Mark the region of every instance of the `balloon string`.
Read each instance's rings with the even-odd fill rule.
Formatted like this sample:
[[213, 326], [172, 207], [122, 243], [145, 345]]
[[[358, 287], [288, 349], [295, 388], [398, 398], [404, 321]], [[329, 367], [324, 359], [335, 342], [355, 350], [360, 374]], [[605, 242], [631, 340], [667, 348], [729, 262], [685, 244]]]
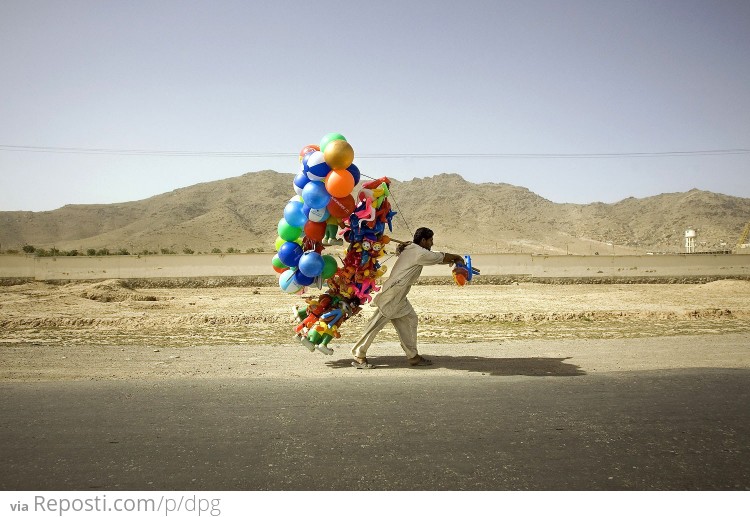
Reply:
[[[389, 188], [389, 197], [393, 199], [394, 204], [397, 210], [404, 222], [410, 235], [412, 236], [415, 234], [411, 230], [405, 217], [398, 204], [392, 191]], [[364, 174], [360, 175], [372, 180], [378, 179]]]

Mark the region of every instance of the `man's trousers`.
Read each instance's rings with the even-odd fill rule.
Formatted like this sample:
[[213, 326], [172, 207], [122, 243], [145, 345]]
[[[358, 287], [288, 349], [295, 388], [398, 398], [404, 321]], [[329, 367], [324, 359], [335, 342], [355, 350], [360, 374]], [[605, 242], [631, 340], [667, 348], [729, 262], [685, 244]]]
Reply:
[[353, 347], [352, 354], [359, 359], [365, 359], [369, 347], [377, 334], [388, 322], [392, 323], [396, 330], [400, 339], [400, 343], [408, 359], [410, 359], [418, 355], [417, 344], [417, 336], [418, 318], [416, 313], [412, 307], [409, 313], [403, 316], [391, 319], [384, 316], [378, 308], [368, 323], [362, 336]]

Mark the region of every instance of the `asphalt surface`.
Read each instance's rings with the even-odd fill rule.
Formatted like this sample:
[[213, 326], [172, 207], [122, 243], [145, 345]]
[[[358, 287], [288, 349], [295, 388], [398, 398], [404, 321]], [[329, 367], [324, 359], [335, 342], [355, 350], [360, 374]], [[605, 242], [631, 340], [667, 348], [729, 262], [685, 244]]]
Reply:
[[435, 376], [426, 368], [397, 379], [379, 377], [374, 369], [352, 378], [248, 380], [97, 381], [0, 383], [0, 488], [4, 490], [612, 490], [750, 490], [750, 371], [742, 369], [700, 369], [588, 374], [575, 367], [548, 371], [543, 364], [533, 375], [513, 375], [507, 363], [500, 375], [490, 369], [461, 376]]

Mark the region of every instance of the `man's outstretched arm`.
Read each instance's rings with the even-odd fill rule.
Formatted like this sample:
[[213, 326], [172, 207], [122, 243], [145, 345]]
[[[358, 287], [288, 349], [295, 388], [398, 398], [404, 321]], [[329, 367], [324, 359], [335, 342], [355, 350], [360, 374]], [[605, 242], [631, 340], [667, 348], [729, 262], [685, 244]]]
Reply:
[[445, 252], [442, 264], [455, 264], [457, 263], [465, 266], [465, 262], [463, 257], [459, 255]]

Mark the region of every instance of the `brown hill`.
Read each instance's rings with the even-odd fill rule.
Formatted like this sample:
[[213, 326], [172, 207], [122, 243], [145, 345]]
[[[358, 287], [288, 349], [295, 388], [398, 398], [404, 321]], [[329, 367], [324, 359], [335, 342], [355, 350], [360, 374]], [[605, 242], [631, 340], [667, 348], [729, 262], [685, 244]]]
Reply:
[[[456, 174], [443, 174], [433, 177], [393, 183], [391, 202], [399, 213], [394, 219], [394, 238], [407, 239], [418, 226], [428, 226], [436, 230], [436, 248], [457, 252], [523, 252], [563, 254], [615, 253], [681, 252], [684, 230], [691, 227], [698, 231], [699, 251], [713, 251], [733, 247], [744, 226], [750, 219], [750, 199], [696, 190], [660, 195], [642, 199], [629, 198], [614, 204], [595, 203], [586, 205], [553, 203], [524, 188], [506, 184], [468, 182]], [[276, 225], [289, 198], [294, 195], [291, 174], [263, 171], [180, 189], [140, 201], [102, 205], [70, 205], [48, 212], [0, 212], [0, 241], [4, 250], [19, 249], [26, 244], [47, 248], [86, 250], [90, 248], [126, 249], [130, 252], [167, 249], [180, 253], [185, 247], [204, 252], [232, 247], [243, 251], [250, 249], [271, 251], [276, 237]]]

